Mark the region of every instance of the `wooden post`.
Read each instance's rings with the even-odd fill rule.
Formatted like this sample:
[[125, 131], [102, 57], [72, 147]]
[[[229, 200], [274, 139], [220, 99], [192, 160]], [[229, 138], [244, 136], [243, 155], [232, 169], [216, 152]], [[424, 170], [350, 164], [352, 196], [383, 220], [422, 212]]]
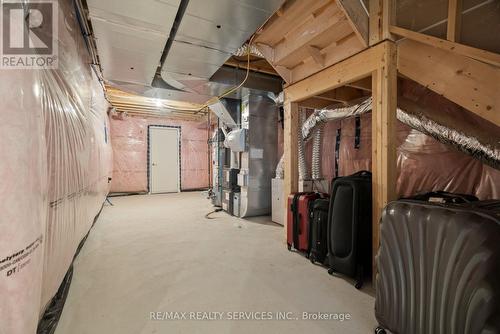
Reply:
[[[287, 99], [285, 93], [284, 114], [284, 186], [283, 184], [284, 194], [283, 199], [285, 203], [285, 213], [287, 210], [288, 195], [298, 191], [298, 139], [299, 113], [298, 104]], [[286, 239], [287, 227], [286, 218], [284, 223], [285, 237]], [[285, 218], [288, 217], [286, 213]]]
[[393, 39], [390, 30], [390, 25], [395, 25], [396, 21], [395, 1], [391, 0], [369, 0], [369, 10], [370, 14], [369, 19], [369, 45], [372, 46], [384, 40], [389, 39]]
[[372, 181], [373, 191], [373, 226], [373, 281], [375, 284], [376, 269], [375, 257], [378, 251], [380, 240], [379, 236], [380, 230], [379, 226], [382, 210], [388, 202], [396, 199], [396, 179], [397, 175], [396, 164], [396, 134], [395, 130], [396, 124], [397, 94], [397, 49], [394, 42], [388, 41], [384, 43], [385, 55], [380, 67], [372, 72], [372, 90], [373, 101], [372, 116], [372, 169], [373, 177]]
[[460, 42], [461, 23], [462, 11], [462, 0], [449, 0], [448, 5], [448, 11], [447, 34], [447, 40], [454, 42]]

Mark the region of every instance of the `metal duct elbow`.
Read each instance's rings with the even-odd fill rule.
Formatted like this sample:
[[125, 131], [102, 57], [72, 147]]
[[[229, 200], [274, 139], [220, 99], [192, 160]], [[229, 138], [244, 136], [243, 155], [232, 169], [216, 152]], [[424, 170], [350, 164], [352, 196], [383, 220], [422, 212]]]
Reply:
[[313, 140], [312, 163], [312, 180], [318, 180], [322, 179], [321, 163], [321, 159], [322, 143], [324, 128], [324, 124], [322, 123], [317, 126], [314, 131]]
[[253, 45], [254, 44], [250, 45], [247, 43], [245, 43], [245, 44], [238, 48], [233, 54], [235, 56], [241, 57], [242, 56], [247, 56], [249, 52], [251, 54], [249, 55], [257, 56], [261, 58], [264, 58], [264, 55]]

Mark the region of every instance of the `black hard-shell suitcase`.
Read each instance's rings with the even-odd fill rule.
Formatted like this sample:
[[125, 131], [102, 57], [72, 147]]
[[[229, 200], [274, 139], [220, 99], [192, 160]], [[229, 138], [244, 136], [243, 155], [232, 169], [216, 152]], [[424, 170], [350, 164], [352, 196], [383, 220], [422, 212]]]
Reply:
[[310, 227], [310, 239], [311, 237], [310, 246], [311, 249], [309, 257], [312, 263], [318, 262], [323, 264], [325, 261], [327, 253], [327, 236], [328, 222], [329, 202], [330, 202], [329, 198], [324, 199], [323, 198], [317, 199], [313, 202], [312, 211], [312, 217]]
[[372, 198], [371, 173], [367, 171], [362, 171], [349, 176], [336, 178], [332, 181], [328, 228], [328, 256], [329, 274], [340, 273], [356, 279], [355, 287], [359, 290], [362, 286], [364, 275], [371, 273], [372, 243], [371, 223], [372, 217]]
[[387, 328], [391, 333], [408, 334], [485, 334], [500, 333], [500, 201], [485, 201], [469, 202], [460, 195], [462, 204], [453, 204], [404, 199], [392, 202], [384, 209], [381, 220], [380, 247], [377, 258], [378, 273], [376, 280], [376, 293], [375, 314], [380, 326], [374, 332], [383, 334]]

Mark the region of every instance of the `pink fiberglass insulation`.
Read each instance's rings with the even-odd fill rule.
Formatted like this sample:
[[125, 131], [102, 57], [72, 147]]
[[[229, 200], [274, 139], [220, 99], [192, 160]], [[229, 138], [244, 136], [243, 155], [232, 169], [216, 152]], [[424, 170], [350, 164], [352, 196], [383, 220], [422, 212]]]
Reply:
[[113, 148], [114, 166], [111, 192], [148, 192], [147, 167], [147, 157], [148, 141], [147, 134], [149, 125], [158, 125], [179, 126], [181, 130], [181, 190], [208, 188], [208, 167], [207, 124], [206, 120], [196, 121], [191, 121], [151, 117], [115, 115], [111, 116], [111, 135]]
[[[397, 121], [397, 165], [398, 171], [397, 190], [399, 196], [410, 196], [418, 192], [441, 190], [473, 194], [482, 199], [500, 198], [500, 171], [487, 166], [480, 161], [434, 139]], [[372, 166], [371, 153], [371, 113], [360, 116], [361, 131], [359, 148], [355, 149], [355, 118], [329, 122], [325, 125], [322, 152], [322, 171], [324, 179], [331, 180], [335, 175], [335, 142], [337, 129], [341, 126], [341, 135], [339, 161], [339, 176], [349, 175], [360, 170], [371, 170]], [[312, 145], [311, 139], [306, 146], [308, 168], [311, 168], [310, 159], [311, 152], [308, 146]]]
[[[449, 145], [444, 144], [429, 136], [411, 128], [398, 121], [396, 127], [397, 165], [398, 172], [397, 191], [399, 196], [410, 196], [416, 193], [437, 190], [473, 194], [482, 199], [500, 198], [500, 171], [493, 168]], [[337, 129], [341, 128], [341, 138], [339, 150], [339, 176], [349, 175], [360, 170], [371, 170], [372, 165], [371, 156], [371, 112], [360, 116], [360, 146], [355, 149], [356, 118], [350, 118], [326, 123], [324, 129], [321, 160], [322, 174], [325, 179], [330, 180], [335, 176], [335, 146]], [[459, 130], [471, 132], [472, 136], [485, 136], [484, 133], [493, 134], [498, 134], [498, 127], [483, 120], [441, 96], [414, 82], [400, 79], [398, 84], [400, 95], [415, 102], [431, 111], [436, 111], [435, 116], [439, 116], [440, 121], [453, 124], [453, 118], [457, 115], [466, 119], [466, 122], [454, 122]], [[312, 139], [306, 143], [306, 160], [309, 170], [311, 170]], [[494, 142], [500, 140], [497, 136], [493, 136], [487, 140]]]
[[101, 86], [89, 67], [88, 55], [71, 1], [59, 1], [58, 30], [59, 67], [54, 70], [1, 70], [0, 90], [3, 116], [0, 125], [0, 176], [2, 181], [0, 188], [0, 232], [0, 332], [12, 334], [23, 333], [35, 333], [39, 318], [59, 287], [72, 261], [79, 243], [88, 232], [95, 217], [98, 213], [109, 189], [108, 179], [111, 175], [112, 153], [109, 138], [109, 121], [106, 113], [108, 108]]

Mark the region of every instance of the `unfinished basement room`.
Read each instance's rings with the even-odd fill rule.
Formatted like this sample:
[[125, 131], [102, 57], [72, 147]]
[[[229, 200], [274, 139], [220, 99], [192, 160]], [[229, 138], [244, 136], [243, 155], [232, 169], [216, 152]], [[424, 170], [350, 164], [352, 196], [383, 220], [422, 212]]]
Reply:
[[234, 333], [441, 334], [500, 334], [500, 0], [1, 0], [0, 67], [0, 334], [95, 334]]

